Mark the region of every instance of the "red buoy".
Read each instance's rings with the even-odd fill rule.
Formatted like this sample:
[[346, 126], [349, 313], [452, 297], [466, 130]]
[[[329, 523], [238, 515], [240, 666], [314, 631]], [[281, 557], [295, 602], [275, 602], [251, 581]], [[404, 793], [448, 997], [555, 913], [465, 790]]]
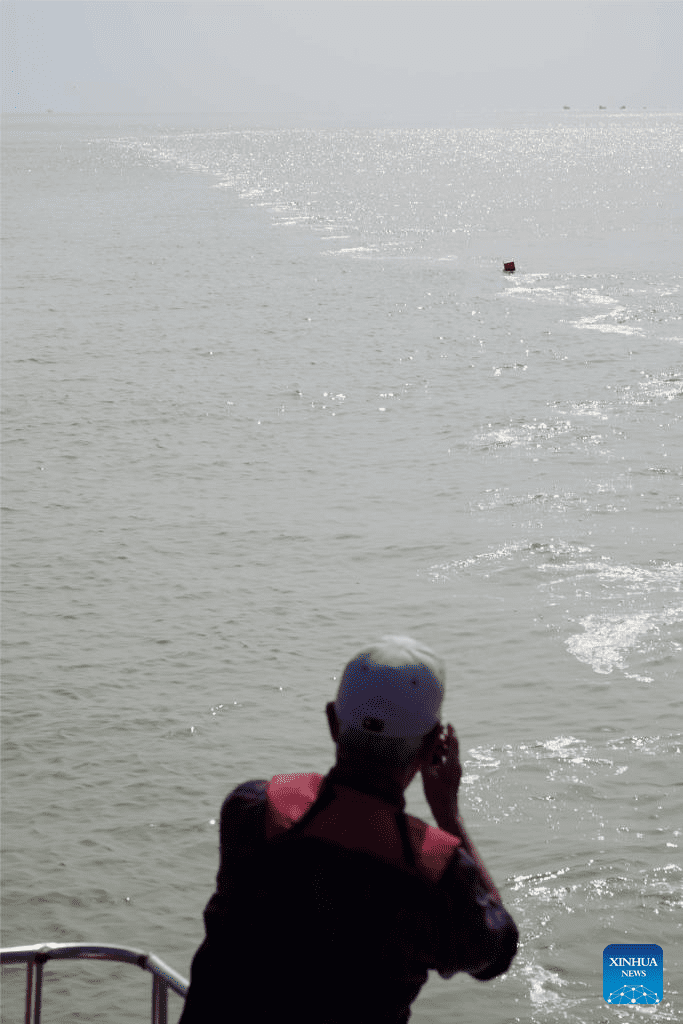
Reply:
[[507, 272], [514, 272], [515, 270], [515, 264], [512, 260], [511, 262], [505, 262], [504, 265], [504, 270]]

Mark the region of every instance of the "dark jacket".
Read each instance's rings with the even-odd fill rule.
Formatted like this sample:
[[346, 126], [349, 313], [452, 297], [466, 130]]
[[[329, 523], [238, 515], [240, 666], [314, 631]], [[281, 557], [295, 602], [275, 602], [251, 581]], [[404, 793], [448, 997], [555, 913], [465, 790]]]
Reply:
[[405, 814], [402, 792], [381, 790], [333, 769], [328, 775], [281, 776], [242, 784], [228, 796], [221, 811], [221, 858], [216, 890], [205, 910], [206, 937], [193, 959], [190, 989], [180, 1024], [216, 1024], [229, 1021], [272, 1022], [287, 1018], [302, 1024], [403, 1024], [430, 968], [447, 978], [462, 970], [483, 981], [505, 972], [516, 951], [518, 932], [484, 870], [464, 851], [458, 839]]

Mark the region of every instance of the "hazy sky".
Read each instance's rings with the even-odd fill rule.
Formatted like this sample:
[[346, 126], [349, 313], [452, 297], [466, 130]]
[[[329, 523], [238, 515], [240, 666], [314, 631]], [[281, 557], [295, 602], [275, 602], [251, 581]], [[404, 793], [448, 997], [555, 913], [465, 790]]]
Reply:
[[488, 109], [540, 109], [616, 107], [683, 110], [683, 2], [586, 2], [568, 0], [293, 0], [193, 3], [103, 0], [3, 0], [3, 111], [228, 113], [286, 119], [291, 114], [315, 123], [446, 123], [461, 111]]

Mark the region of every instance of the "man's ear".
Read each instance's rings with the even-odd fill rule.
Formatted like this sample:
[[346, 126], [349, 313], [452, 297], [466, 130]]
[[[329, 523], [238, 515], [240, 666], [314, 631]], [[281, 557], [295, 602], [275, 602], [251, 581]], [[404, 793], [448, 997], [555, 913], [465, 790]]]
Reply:
[[334, 702], [329, 702], [326, 706], [326, 714], [331, 735], [334, 743], [337, 744], [339, 733], [339, 721], [337, 717]]

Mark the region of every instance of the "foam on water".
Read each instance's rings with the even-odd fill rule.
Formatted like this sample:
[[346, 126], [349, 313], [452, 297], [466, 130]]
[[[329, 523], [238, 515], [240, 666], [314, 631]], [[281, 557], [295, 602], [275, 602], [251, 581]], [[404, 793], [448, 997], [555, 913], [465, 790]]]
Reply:
[[[605, 317], [587, 317], [573, 322], [573, 326], [579, 329], [587, 329], [600, 331], [606, 333], [614, 333], [628, 335], [640, 335], [644, 332], [636, 328], [613, 322], [607, 322]], [[616, 317], [620, 311], [615, 310], [612, 315]]]
[[[566, 642], [568, 649], [578, 660], [587, 664], [598, 674], [610, 674], [616, 668], [621, 670], [625, 677], [645, 682], [653, 682], [653, 677], [626, 671], [626, 657], [636, 649], [645, 650], [652, 647], [649, 635], [653, 633], [659, 638], [662, 626], [673, 626], [683, 622], [683, 605], [658, 614], [644, 613], [628, 616], [603, 616], [591, 615], [580, 621], [585, 633], [568, 638]], [[675, 651], [681, 651], [681, 644], [672, 640], [658, 647]]]
[[[432, 581], [443, 583], [454, 581], [464, 574], [480, 574], [486, 579], [498, 580], [500, 573], [508, 574], [523, 566], [538, 574], [533, 601], [536, 606], [544, 605], [552, 618], [554, 609], [560, 610], [562, 618], [555, 623], [560, 636], [576, 623], [582, 631], [565, 637], [564, 643], [571, 655], [600, 675], [608, 675], [619, 669], [624, 677], [651, 683], [654, 677], [629, 670], [630, 660], [644, 657], [652, 664], [663, 658], [675, 658], [682, 648], [678, 627], [683, 620], [683, 604], [670, 598], [683, 590], [683, 563], [663, 563], [659, 565], [641, 566], [615, 563], [608, 555], [596, 560], [591, 547], [558, 540], [544, 544], [526, 541], [509, 544], [465, 558], [430, 567], [426, 573]], [[513, 507], [541, 500], [547, 505], [546, 495], [527, 495], [512, 499], [506, 495], [505, 504]], [[577, 608], [588, 605], [600, 610], [575, 618]], [[481, 507], [498, 507], [499, 499]], [[617, 614], [612, 609], [616, 603], [624, 609]], [[561, 499], [564, 508], [567, 504], [566, 496]]]

